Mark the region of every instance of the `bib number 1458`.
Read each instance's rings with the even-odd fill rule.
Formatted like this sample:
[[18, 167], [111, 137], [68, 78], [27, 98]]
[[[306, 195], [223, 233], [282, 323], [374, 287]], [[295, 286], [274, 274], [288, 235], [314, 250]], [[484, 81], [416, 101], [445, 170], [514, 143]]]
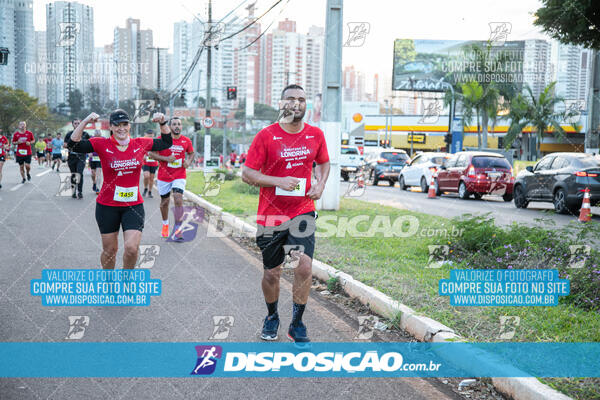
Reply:
[[124, 187], [116, 186], [114, 195], [113, 200], [120, 202], [129, 202], [136, 201], [138, 196], [138, 187]]

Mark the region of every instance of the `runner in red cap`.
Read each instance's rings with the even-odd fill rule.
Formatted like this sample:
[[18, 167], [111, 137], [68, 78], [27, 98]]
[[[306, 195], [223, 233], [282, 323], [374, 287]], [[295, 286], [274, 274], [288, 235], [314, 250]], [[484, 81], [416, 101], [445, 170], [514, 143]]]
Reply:
[[124, 110], [118, 109], [110, 114], [110, 138], [93, 137], [88, 140], [82, 140], [83, 129], [87, 124], [97, 122], [99, 114], [92, 113], [78, 125], [71, 135], [68, 147], [78, 153], [97, 153], [100, 159], [104, 181], [97, 199], [96, 210], [96, 218], [102, 238], [101, 264], [104, 269], [114, 269], [118, 247], [118, 233], [122, 226], [124, 243], [123, 268], [133, 269], [138, 257], [138, 251], [144, 225], [144, 216], [143, 199], [139, 191], [140, 172], [144, 157], [148, 151], [159, 151], [170, 148], [172, 141], [171, 132], [162, 113], [155, 113], [151, 121], [160, 123], [161, 139], [142, 138], [130, 138], [130, 129], [129, 116]]

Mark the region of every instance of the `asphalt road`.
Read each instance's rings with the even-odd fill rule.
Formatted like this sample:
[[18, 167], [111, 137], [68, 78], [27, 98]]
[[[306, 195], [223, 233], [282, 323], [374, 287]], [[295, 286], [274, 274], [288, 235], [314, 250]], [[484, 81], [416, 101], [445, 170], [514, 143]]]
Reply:
[[[226, 341], [257, 341], [266, 309], [260, 289], [262, 266], [258, 259], [230, 239], [206, 237], [204, 226], [194, 241], [186, 243], [166, 243], [160, 236], [159, 195], [145, 201], [146, 221], [142, 245], [160, 245], [160, 252], [151, 271], [152, 277], [162, 280], [162, 296], [153, 297], [149, 307], [43, 307], [39, 297], [30, 296], [30, 279], [40, 279], [42, 269], [63, 268], [99, 268], [100, 238], [94, 215], [95, 201], [88, 170], [84, 176], [84, 198], [80, 200], [56, 196], [59, 188], [59, 174], [33, 165], [32, 181], [21, 185], [16, 164], [10, 161], [5, 164], [0, 200], [0, 336], [1, 342], [68, 342], [69, 316], [88, 316], [89, 323], [80, 341], [93, 342], [206, 342], [213, 331], [212, 317], [221, 315], [234, 316], [235, 322]], [[129, 398], [160, 399], [215, 398], [269, 399], [274, 398], [305, 399], [318, 397], [328, 399], [461, 399], [437, 379], [195, 379], [191, 378], [165, 379], [136, 378], [18, 379], [0, 379], [0, 399], [116, 399]], [[359, 324], [336, 305], [312, 292], [304, 318], [313, 341], [353, 341]], [[282, 279], [280, 306], [280, 340], [287, 340], [284, 335], [291, 316], [291, 284]], [[397, 192], [392, 189], [378, 188], [373, 193]]]
[[[433, 199], [428, 199], [427, 194], [421, 193], [419, 188], [413, 188], [402, 192], [397, 184], [393, 187], [389, 186], [387, 182], [380, 182], [378, 186], [367, 185], [364, 191], [359, 189], [354, 189], [351, 182], [341, 182], [340, 195], [344, 197], [356, 199], [423, 213], [451, 218], [466, 214], [480, 214], [491, 213], [497, 224], [508, 225], [514, 222], [529, 225], [540, 225], [539, 219], [549, 220], [549, 223], [542, 222], [546, 227], [557, 226], [563, 226], [577, 220], [579, 215], [565, 215], [555, 214], [552, 203], [530, 202], [527, 209], [518, 209], [514, 206], [514, 202], [504, 202], [501, 196], [487, 195], [478, 200], [471, 198], [467, 200], [462, 200], [455, 194], [446, 194]], [[600, 222], [600, 207], [592, 207], [593, 222]]]

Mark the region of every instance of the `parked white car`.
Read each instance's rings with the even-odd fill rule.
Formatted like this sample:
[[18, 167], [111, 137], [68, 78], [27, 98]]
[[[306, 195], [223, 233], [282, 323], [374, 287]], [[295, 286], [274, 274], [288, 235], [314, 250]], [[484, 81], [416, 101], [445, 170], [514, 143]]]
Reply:
[[360, 153], [359, 148], [355, 146], [341, 145], [340, 158], [341, 176], [344, 181], [349, 181], [349, 173], [357, 173], [364, 163], [364, 157]]
[[436, 152], [424, 152], [415, 155], [411, 161], [401, 170], [399, 178], [399, 183], [401, 190], [406, 190], [407, 187], [412, 186], [420, 186], [422, 192], [427, 192], [433, 175], [437, 170], [450, 155], [448, 153]]

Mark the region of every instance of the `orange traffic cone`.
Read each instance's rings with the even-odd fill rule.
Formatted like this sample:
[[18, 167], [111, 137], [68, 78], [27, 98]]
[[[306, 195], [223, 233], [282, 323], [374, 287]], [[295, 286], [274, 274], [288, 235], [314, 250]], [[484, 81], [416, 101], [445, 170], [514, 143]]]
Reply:
[[591, 214], [590, 195], [590, 189], [586, 188], [584, 192], [584, 196], [582, 204], [580, 211], [579, 220], [581, 222], [587, 222], [591, 221], [592, 213]]
[[434, 177], [432, 176], [431, 182], [429, 186], [428, 195], [427, 197], [431, 199], [435, 199], [436, 198], [435, 181]]

